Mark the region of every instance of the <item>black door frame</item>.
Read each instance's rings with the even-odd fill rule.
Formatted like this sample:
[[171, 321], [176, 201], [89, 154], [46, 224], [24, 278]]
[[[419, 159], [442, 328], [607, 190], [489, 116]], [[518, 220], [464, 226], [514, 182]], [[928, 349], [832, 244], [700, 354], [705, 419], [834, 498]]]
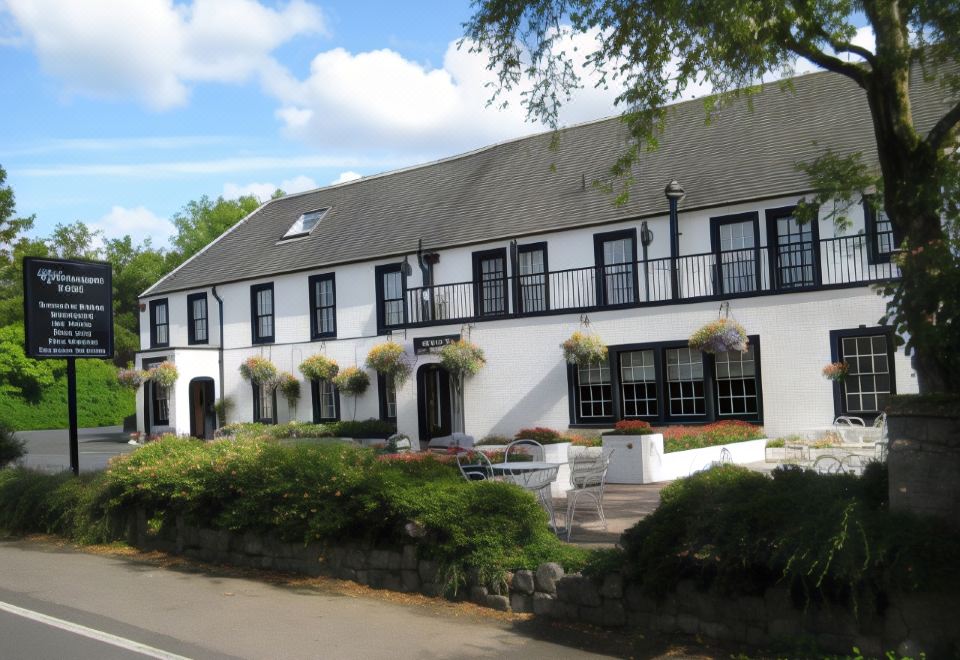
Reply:
[[[215, 383], [213, 377], [197, 377], [190, 380], [188, 387], [189, 410], [190, 424], [190, 435], [197, 438], [204, 439], [212, 439], [214, 430], [216, 429], [216, 415], [213, 405], [215, 398]], [[205, 403], [204, 418], [204, 427], [202, 435], [198, 435], [196, 427], [195, 406], [193, 392], [194, 386], [204, 386], [204, 399]]]
[[439, 395], [441, 410], [441, 416], [445, 418], [445, 424], [449, 430], [448, 435], [453, 433], [451, 398], [452, 392], [449, 373], [437, 363], [428, 363], [419, 367], [417, 371], [417, 395], [419, 438], [421, 442], [428, 442], [434, 437], [430, 431], [428, 416], [426, 395], [427, 383], [427, 378], [431, 377], [432, 373], [437, 372], [441, 373], [440, 384], [441, 391]]

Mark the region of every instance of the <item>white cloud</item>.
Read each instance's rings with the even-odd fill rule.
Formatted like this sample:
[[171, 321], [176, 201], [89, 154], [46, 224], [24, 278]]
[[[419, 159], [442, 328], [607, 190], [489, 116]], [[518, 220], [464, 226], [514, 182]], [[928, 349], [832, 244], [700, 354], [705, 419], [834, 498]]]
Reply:
[[190, 4], [176, 4], [171, 0], [6, 0], [6, 10], [24, 38], [32, 45], [45, 71], [63, 80], [68, 92], [108, 97], [134, 97], [153, 109], [165, 109], [186, 103], [191, 83], [205, 81], [237, 83], [274, 68], [271, 52], [297, 35], [324, 33], [326, 23], [319, 9], [303, 0], [292, 0], [280, 9], [272, 9], [254, 0], [195, 0]]
[[331, 182], [331, 185], [335, 185], [339, 184], [344, 183], [362, 178], [362, 174], [352, 171], [343, 171], [335, 180]]
[[223, 197], [227, 199], [234, 199], [251, 194], [261, 201], [269, 200], [275, 191], [279, 188], [288, 194], [296, 193], [314, 189], [318, 187], [317, 183], [311, 178], [304, 175], [300, 175], [290, 179], [284, 180], [278, 185], [271, 183], [251, 183], [244, 185], [229, 183], [225, 184], [223, 190]]
[[89, 224], [90, 229], [102, 231], [105, 239], [120, 238], [125, 235], [130, 235], [135, 245], [148, 237], [152, 238], [155, 246], [163, 246], [175, 232], [175, 228], [169, 220], [160, 217], [144, 207], [127, 208], [119, 206], [113, 206], [111, 211], [96, 221]]

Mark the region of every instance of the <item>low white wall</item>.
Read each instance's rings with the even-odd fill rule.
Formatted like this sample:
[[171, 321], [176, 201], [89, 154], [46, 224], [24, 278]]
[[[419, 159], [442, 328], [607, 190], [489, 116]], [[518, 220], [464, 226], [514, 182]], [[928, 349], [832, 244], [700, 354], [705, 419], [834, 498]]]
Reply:
[[743, 464], [764, 461], [767, 438], [669, 453], [665, 453], [661, 433], [641, 436], [603, 436], [604, 455], [613, 455], [607, 477], [607, 483], [627, 484], [652, 483], [671, 480], [687, 476], [720, 461], [724, 449], [729, 450], [733, 464]]

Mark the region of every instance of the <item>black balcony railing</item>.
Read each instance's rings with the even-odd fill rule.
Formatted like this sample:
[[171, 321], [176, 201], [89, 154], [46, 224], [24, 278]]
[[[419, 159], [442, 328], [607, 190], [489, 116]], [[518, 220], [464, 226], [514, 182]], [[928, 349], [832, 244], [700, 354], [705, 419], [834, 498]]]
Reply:
[[[872, 260], [868, 236], [857, 235], [813, 242], [797, 243], [680, 256], [675, 261], [668, 258], [520, 275], [479, 282], [464, 282], [407, 289], [407, 326], [433, 325], [499, 318], [689, 302], [854, 286], [899, 278], [899, 269], [893, 262]], [[672, 275], [676, 268], [676, 288]]]

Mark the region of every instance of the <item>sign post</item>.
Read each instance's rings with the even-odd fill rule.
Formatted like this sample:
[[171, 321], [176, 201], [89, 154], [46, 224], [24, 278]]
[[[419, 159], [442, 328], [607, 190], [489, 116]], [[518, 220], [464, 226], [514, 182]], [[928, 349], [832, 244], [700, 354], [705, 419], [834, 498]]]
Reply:
[[76, 385], [76, 358], [112, 358], [114, 351], [112, 296], [112, 269], [110, 263], [31, 257], [25, 257], [23, 261], [24, 284], [25, 352], [30, 358], [67, 359], [68, 414], [71, 470], [79, 475], [78, 427]]

